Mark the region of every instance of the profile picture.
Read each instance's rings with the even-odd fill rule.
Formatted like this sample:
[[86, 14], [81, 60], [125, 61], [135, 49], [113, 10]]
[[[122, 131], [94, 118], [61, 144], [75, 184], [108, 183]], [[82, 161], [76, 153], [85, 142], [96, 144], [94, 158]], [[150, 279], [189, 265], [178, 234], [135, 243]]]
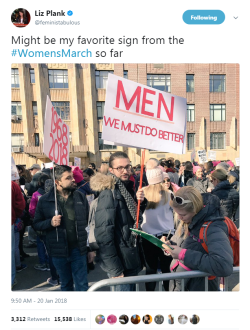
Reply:
[[117, 321], [117, 317], [114, 315], [112, 314], [107, 317], [107, 322], [112, 325], [116, 323]]
[[143, 320], [144, 324], [150, 324], [152, 321], [152, 316], [148, 314], [147, 313], [144, 317], [143, 315]]
[[200, 320], [199, 316], [195, 314], [191, 316], [193, 317], [190, 318], [190, 322], [193, 324], [198, 324]]
[[129, 320], [129, 317], [126, 315], [124, 314], [119, 317], [119, 322], [124, 325], [125, 324], [127, 324]]
[[155, 323], [158, 324], [162, 324], [164, 321], [164, 317], [161, 315], [156, 315], [154, 319]]
[[180, 315], [178, 318], [178, 322], [181, 324], [186, 324], [188, 320], [187, 316], [185, 315]]
[[141, 319], [139, 315], [136, 314], [131, 317], [131, 322], [134, 324], [139, 324]]
[[100, 314], [96, 316], [95, 320], [97, 324], [103, 324], [105, 321], [105, 317], [102, 315]]
[[17, 27], [26, 27], [30, 22], [30, 14], [26, 9], [22, 8], [18, 8], [14, 10], [11, 15], [11, 22]]
[[169, 314], [171, 315], [168, 315], [168, 324], [174, 324], [174, 319], [173, 315]]

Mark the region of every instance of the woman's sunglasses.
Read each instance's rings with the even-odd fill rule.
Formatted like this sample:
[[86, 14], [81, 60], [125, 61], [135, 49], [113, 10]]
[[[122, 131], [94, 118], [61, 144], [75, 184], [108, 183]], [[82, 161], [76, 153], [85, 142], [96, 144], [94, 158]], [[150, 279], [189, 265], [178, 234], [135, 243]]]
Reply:
[[163, 182], [163, 183], [170, 182], [170, 179], [165, 179]]
[[178, 196], [174, 196], [174, 195], [171, 191], [171, 200], [174, 201], [179, 205], [187, 204], [188, 203], [192, 203], [192, 201], [188, 200], [184, 200], [183, 198]]

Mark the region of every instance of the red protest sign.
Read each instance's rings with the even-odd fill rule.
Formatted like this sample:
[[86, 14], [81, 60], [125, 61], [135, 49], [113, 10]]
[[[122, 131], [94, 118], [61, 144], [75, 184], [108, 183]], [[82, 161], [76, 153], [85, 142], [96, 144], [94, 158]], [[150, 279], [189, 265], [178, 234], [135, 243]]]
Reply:
[[44, 153], [48, 156], [50, 160], [60, 165], [69, 165], [69, 126], [65, 124], [57, 113], [52, 104], [48, 96], [47, 96], [45, 116], [44, 135], [44, 145], [43, 149]]

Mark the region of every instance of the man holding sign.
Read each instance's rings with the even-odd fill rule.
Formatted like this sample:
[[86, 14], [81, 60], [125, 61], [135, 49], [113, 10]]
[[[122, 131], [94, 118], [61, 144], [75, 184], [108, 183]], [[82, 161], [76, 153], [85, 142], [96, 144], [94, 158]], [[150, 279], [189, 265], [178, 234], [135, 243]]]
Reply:
[[40, 198], [36, 210], [34, 221], [34, 229], [38, 231], [45, 231], [48, 253], [52, 258], [61, 282], [61, 291], [74, 291], [74, 285], [76, 291], [88, 291], [87, 270], [87, 233], [85, 228], [88, 226], [88, 215], [89, 211], [88, 202], [85, 196], [78, 190], [70, 167], [65, 165], [55, 167], [55, 179], [58, 215], [55, 215], [55, 208], [56, 202], [54, 188]]

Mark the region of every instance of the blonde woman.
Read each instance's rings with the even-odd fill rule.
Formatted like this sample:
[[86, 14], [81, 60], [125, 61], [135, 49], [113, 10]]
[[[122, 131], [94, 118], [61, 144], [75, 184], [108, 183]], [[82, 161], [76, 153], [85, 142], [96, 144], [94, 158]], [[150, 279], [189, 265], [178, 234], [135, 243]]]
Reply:
[[[209, 193], [201, 195], [194, 187], [182, 187], [175, 194], [171, 194], [171, 198], [170, 205], [179, 216], [180, 222], [174, 236], [167, 242], [174, 250], [165, 245], [166, 253], [174, 258], [171, 264], [171, 272], [183, 272], [193, 270], [198, 270], [209, 273], [214, 276], [222, 277], [231, 275], [233, 270], [233, 255], [228, 236], [228, 230], [227, 226], [224, 222], [224, 216], [221, 215], [220, 205], [220, 201], [218, 197]], [[205, 291], [205, 278], [192, 278], [185, 280], [185, 291]], [[199, 239], [199, 232], [205, 221], [212, 221], [207, 231], [207, 238], [206, 242], [208, 249], [208, 253], [204, 250]], [[181, 280], [172, 280], [170, 283], [170, 291], [181, 291]], [[218, 291], [219, 286], [217, 278], [209, 280], [209, 291]], [[166, 242], [165, 237], [161, 240]]]
[[[143, 188], [145, 198], [147, 199], [147, 204], [146, 209], [143, 214], [142, 230], [159, 238], [166, 237], [170, 238], [174, 233], [173, 211], [169, 204], [170, 200], [170, 193], [163, 183], [166, 173], [163, 173], [160, 167], [157, 167], [152, 169], [147, 169], [146, 174], [149, 185]], [[163, 251], [146, 240], [143, 240], [143, 247], [146, 264], [146, 274], [157, 274], [158, 262], [160, 263], [162, 273], [166, 273], [170, 272], [170, 268], [171, 258], [165, 256]], [[155, 281], [150, 283], [146, 283], [146, 291], [154, 291], [156, 285]], [[169, 281], [164, 281], [165, 292], [169, 290]]]

